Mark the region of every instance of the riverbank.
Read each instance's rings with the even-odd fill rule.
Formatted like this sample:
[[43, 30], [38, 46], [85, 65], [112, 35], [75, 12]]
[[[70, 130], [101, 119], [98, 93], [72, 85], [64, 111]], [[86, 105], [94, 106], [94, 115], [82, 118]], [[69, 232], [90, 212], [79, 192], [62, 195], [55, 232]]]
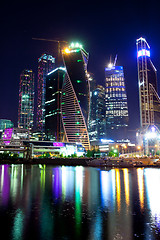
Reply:
[[110, 168], [124, 168], [151, 167], [155, 167], [159, 168], [160, 167], [160, 163], [147, 160], [143, 161], [122, 160], [121, 159], [115, 160], [96, 159], [84, 158], [57, 158], [53, 159], [47, 158], [41, 158], [39, 159], [1, 159], [0, 162], [1, 166], [3, 164], [43, 164], [57, 166], [63, 166], [61, 165], [68, 166], [87, 166], [91, 167]]
[[49, 158], [40, 158], [38, 159], [6, 159], [0, 160], [0, 164], [42, 164], [55, 165], [76, 166], [88, 166], [87, 161], [90, 161], [86, 159], [74, 158], [57, 158], [53, 159]]

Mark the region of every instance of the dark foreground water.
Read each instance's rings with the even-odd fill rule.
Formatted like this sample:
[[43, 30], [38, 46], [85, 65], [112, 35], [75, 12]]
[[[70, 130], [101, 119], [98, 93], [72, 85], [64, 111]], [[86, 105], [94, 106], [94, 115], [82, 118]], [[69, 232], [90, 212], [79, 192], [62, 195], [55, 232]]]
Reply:
[[41, 165], [0, 165], [0, 223], [1, 235], [0, 239], [13, 239], [17, 240], [26, 239], [44, 239], [81, 239], [98, 240], [103, 239], [112, 240], [123, 239], [127, 240], [134, 239], [160, 239], [160, 169], [154, 169], [150, 168], [142, 169], [123, 169], [101, 170], [97, 168], [83, 167], [79, 166], [75, 167], [56, 167]]

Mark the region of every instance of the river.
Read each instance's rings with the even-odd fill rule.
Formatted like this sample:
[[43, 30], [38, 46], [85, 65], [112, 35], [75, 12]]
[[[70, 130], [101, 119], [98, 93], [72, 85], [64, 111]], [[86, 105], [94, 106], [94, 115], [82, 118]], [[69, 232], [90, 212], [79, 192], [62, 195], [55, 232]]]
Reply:
[[75, 167], [66, 166], [36, 165], [13, 165], [0, 165], [0, 215], [1, 239], [11, 239], [15, 240], [34, 239], [34, 240], [63, 239], [102, 240], [100, 239], [115, 240], [133, 240], [131, 239], [149, 240], [160, 239], [160, 169], [156, 168], [118, 169], [103, 169], [79, 166]]

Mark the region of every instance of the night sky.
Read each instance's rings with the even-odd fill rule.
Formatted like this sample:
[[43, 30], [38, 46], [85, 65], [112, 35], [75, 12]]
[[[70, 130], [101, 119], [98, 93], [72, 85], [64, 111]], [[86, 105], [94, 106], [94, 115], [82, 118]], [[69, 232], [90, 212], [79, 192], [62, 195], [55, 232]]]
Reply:
[[33, 69], [35, 76], [35, 86], [37, 83], [37, 74], [38, 58], [43, 53], [49, 53], [56, 57], [57, 51], [57, 44], [49, 42], [33, 41], [32, 37], [44, 38], [62, 40], [70, 42], [75, 41], [80, 41], [85, 50], [90, 54], [88, 66], [88, 71], [94, 73], [98, 84], [104, 84], [104, 69], [107, 65], [111, 55], [113, 60], [115, 55], [118, 54], [117, 65], [124, 66], [124, 71], [127, 89], [130, 123], [130, 129], [135, 129], [139, 127], [138, 90], [137, 68], [136, 57], [136, 39], [140, 37], [145, 37], [151, 48], [151, 59], [158, 72], [158, 83], [160, 91], [160, 9], [158, 5], [158, 1], [131, 1], [108, 1], [40, 1], [36, 2], [24, 1], [18, 2], [16, 1], [1, 3], [0, 10], [1, 51], [0, 64], [0, 119], [4, 118], [12, 120], [17, 127], [18, 109], [18, 97], [20, 73], [25, 69]]

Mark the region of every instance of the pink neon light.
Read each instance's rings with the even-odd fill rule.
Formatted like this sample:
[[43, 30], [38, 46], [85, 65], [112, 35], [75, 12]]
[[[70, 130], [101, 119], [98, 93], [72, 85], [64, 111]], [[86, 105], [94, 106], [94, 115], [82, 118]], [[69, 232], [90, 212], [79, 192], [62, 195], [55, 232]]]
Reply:
[[13, 129], [14, 128], [6, 128], [4, 131], [3, 140], [8, 140], [3, 142], [6, 144], [7, 145], [11, 144], [10, 143], [10, 141], [12, 137]]
[[53, 146], [62, 147], [64, 146], [64, 143], [60, 142], [53, 142]]

